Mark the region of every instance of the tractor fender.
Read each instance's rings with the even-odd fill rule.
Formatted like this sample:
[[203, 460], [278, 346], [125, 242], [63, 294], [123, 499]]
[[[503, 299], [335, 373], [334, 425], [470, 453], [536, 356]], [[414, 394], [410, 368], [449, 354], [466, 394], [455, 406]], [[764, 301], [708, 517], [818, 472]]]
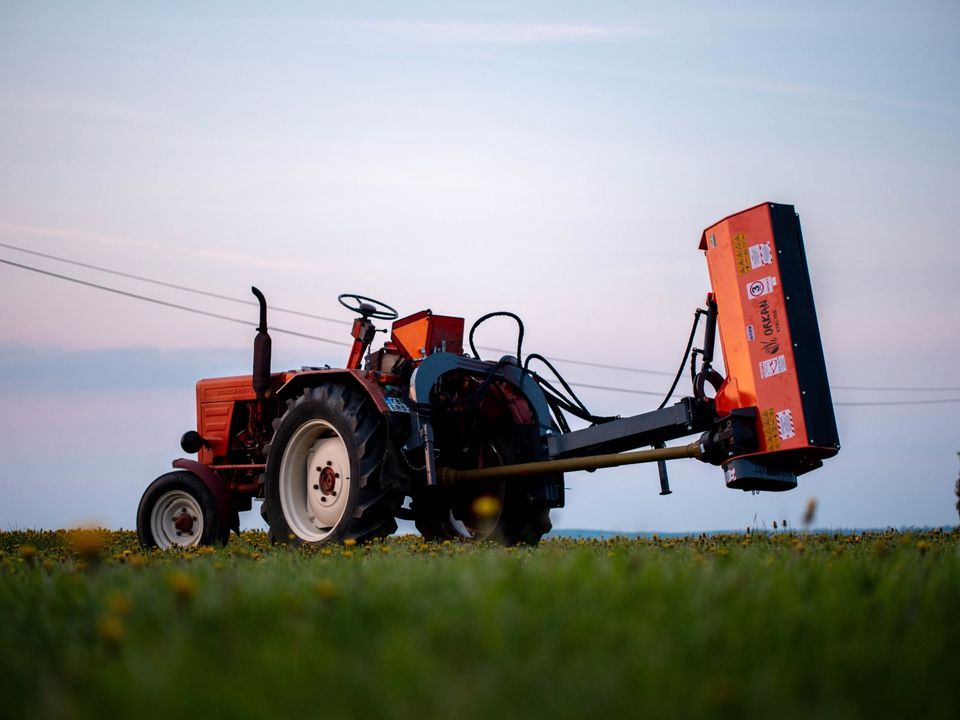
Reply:
[[181, 458], [173, 461], [172, 466], [192, 473], [199, 478], [210, 491], [215, 500], [219, 517], [226, 526], [239, 534], [239, 514], [231, 494], [221, 477], [206, 465], [190, 459]]
[[277, 390], [277, 397], [282, 400], [289, 400], [295, 398], [308, 388], [312, 388], [331, 383], [345, 384], [364, 392], [369, 396], [381, 413], [387, 413], [391, 410], [384, 399], [384, 390], [377, 381], [378, 373], [359, 370], [324, 370], [303, 371], [293, 374], [287, 382]]

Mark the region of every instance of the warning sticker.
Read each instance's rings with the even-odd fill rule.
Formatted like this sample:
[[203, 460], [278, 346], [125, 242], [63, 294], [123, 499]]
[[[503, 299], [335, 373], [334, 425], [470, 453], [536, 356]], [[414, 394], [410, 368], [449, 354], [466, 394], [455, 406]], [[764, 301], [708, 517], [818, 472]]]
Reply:
[[759, 364], [761, 378], [765, 379], [778, 374], [786, 372], [786, 362], [784, 354], [777, 357], [761, 361]]
[[750, 255], [747, 249], [746, 242], [746, 238], [743, 233], [739, 233], [733, 238], [732, 242], [737, 270], [740, 275], [745, 274], [751, 270], [751, 266]]
[[752, 324], [747, 324], [745, 330], [746, 328], [746, 333], [748, 341], [752, 342], [756, 339], [755, 329]]
[[776, 413], [776, 422], [780, 439], [785, 440], [792, 438], [796, 434], [791, 410], [787, 409], [780, 412]]
[[768, 276], [751, 282], [746, 284], [746, 292], [748, 300], [762, 297], [773, 292], [774, 288], [777, 283], [776, 277]]
[[761, 413], [761, 417], [764, 435], [766, 450], [778, 450], [781, 446], [781, 437], [778, 429], [777, 412], [772, 408], [768, 408]]
[[756, 245], [750, 246], [748, 250], [751, 268], [755, 269], [763, 266], [772, 264], [773, 261], [771, 248], [769, 242]]

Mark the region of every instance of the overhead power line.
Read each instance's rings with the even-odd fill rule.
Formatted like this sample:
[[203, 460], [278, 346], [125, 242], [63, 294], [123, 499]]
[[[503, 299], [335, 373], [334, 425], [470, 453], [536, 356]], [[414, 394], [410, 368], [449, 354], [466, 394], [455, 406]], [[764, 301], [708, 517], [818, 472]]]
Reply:
[[[177, 309], [195, 314], [240, 324], [250, 327], [256, 328], [257, 324], [250, 321], [210, 312], [195, 308], [121, 290], [36, 268], [0, 258], [1, 263], [58, 279], [93, 288], [119, 295], [152, 303], [161, 306]], [[346, 347], [351, 347], [351, 343], [331, 339], [272, 326], [270, 331]]]
[[622, 388], [616, 387], [588, 384], [575, 382], [568, 382], [569, 385], [577, 387], [607, 391], [634, 394], [653, 396], [662, 398], [665, 392], [656, 392], [643, 390]]
[[897, 406], [920, 405], [930, 405], [960, 403], [960, 398], [945, 398], [943, 399], [915, 400], [897, 401], [841, 401], [832, 403], [836, 406]]
[[[255, 328], [256, 324], [250, 321], [142, 295], [60, 274], [0, 258], [0, 263], [57, 279], [158, 305]], [[931, 405], [960, 403], [960, 398], [942, 398], [940, 399], [892, 401], [840, 401], [832, 403], [836, 406], [863, 407]], [[33, 254], [156, 284], [247, 304], [257, 304], [245, 301], [133, 275], [25, 250]], [[832, 386], [832, 389], [915, 391], [934, 391], [951, 392], [960, 391], [960, 387], [912, 387]], [[661, 397], [663, 393], [638, 389], [570, 382], [570, 386], [620, 393]], [[350, 348], [350, 343], [278, 327], [271, 327], [270, 331]], [[666, 373], [581, 361], [550, 358], [557, 361], [596, 367], [670, 376]], [[292, 314], [321, 319], [327, 318], [287, 310]], [[510, 352], [502, 349], [483, 347], [482, 349], [505, 353]], [[0, 242], [0, 246], [22, 249]]]
[[949, 387], [913, 386], [861, 386], [839, 385], [831, 385], [831, 388], [837, 390], [860, 391], [867, 391], [914, 392], [956, 392], [960, 391], [960, 387], [955, 386]]
[[[44, 253], [4, 242], [0, 242], [0, 246], [17, 251], [60, 262], [142, 282], [227, 301], [252, 306], [258, 306], [256, 302], [248, 300], [125, 272], [48, 253]], [[884, 392], [960, 392], [960, 387], [882, 386], [831, 385], [831, 389], [838, 390]], [[617, 371], [668, 377], [673, 377], [674, 373], [670, 372], [594, 362], [553, 356], [547, 356], [550, 361]], [[286, 308], [271, 306], [272, 311], [349, 326], [353, 322]], [[510, 350], [492, 347], [478, 346], [483, 350], [509, 355]], [[619, 389], [624, 392], [658, 395], [657, 393]], [[282, 331], [291, 334], [300, 334], [293, 331]], [[609, 389], [598, 385], [596, 389]]]
[[[557, 362], [573, 364], [589, 367], [653, 375], [660, 376], [673, 377], [674, 373], [669, 372], [636, 368], [570, 359], [557, 357], [552, 355], [544, 356], [552, 362]], [[512, 354], [515, 350], [483, 346], [477, 346], [478, 349], [505, 354]]]
[[[60, 262], [142, 282], [227, 301], [235, 303], [253, 306], [258, 306], [257, 302], [173, 283], [74, 260], [60, 256], [36, 251], [6, 243], [0, 241], [0, 246], [20, 252]], [[272, 311], [349, 326], [353, 322], [304, 312], [286, 308], [271, 306]]]
[[[0, 246], [35, 256], [138, 281], [231, 302], [247, 305], [256, 306], [256, 302], [218, 293], [160, 280], [76, 260], [62, 256], [33, 250], [0, 241]], [[553, 361], [603, 369], [652, 375], [672, 377], [673, 373], [668, 372], [549, 356], [549, 360]], [[281, 307], [271, 306], [269, 310], [349, 326], [352, 322]], [[505, 354], [511, 351], [498, 348], [480, 346], [480, 349]]]

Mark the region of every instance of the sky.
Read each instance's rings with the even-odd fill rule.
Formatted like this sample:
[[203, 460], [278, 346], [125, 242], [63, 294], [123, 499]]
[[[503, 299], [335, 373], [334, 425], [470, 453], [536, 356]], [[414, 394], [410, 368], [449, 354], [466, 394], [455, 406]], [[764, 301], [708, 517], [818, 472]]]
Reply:
[[[567, 507], [552, 514], [555, 527], [686, 533], [799, 521], [813, 497], [822, 528], [956, 525], [953, 490], [960, 468], [960, 384], [955, 371], [960, 344], [956, 294], [960, 249], [952, 234], [960, 174], [960, 46], [956, 41], [960, 7], [951, 2], [653, 3], [599, 2], [53, 3], [9, 0], [0, 11], [0, 259], [251, 322], [250, 327], [146, 303], [0, 263], [0, 529], [65, 527], [90, 523], [131, 528], [142, 490], [178, 456], [181, 432], [195, 427], [194, 384], [198, 378], [249, 372], [256, 309], [29, 255], [23, 249], [243, 299], [255, 283], [274, 305], [332, 318], [341, 323], [271, 313], [271, 325], [346, 343], [351, 315], [335, 302], [343, 291], [380, 298], [406, 314], [426, 308], [472, 321], [486, 312], [511, 309], [526, 322], [525, 352], [632, 368], [632, 373], [559, 362], [567, 380], [629, 391], [578, 389], [594, 413], [631, 415], [656, 408], [680, 360], [694, 310], [710, 290], [699, 234], [719, 219], [767, 200], [794, 205], [800, 214], [842, 446], [840, 454], [786, 493], [749, 494], [725, 489], [721, 470], [690, 460], [671, 464], [673, 495], [659, 498], [655, 466], [567, 474]], [[274, 369], [346, 362], [344, 346], [274, 333]], [[516, 329], [498, 320], [480, 330], [480, 345], [511, 348]], [[260, 527], [257, 511], [241, 516], [245, 526]]]

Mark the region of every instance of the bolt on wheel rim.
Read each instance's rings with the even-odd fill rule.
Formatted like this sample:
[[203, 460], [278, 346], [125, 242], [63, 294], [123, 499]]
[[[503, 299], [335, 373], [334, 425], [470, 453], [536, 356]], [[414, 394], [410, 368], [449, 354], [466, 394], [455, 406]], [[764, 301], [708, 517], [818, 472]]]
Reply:
[[346, 512], [349, 499], [350, 479], [350, 456], [343, 439], [328, 421], [314, 419], [303, 424], [293, 434], [282, 457], [279, 475], [279, 495], [284, 518], [293, 534], [305, 542], [318, 542], [330, 536]]
[[154, 505], [150, 518], [150, 529], [157, 546], [164, 549], [176, 546], [186, 547], [199, 544], [204, 529], [203, 513], [199, 503], [190, 493], [180, 490], [172, 490], [162, 495]]

